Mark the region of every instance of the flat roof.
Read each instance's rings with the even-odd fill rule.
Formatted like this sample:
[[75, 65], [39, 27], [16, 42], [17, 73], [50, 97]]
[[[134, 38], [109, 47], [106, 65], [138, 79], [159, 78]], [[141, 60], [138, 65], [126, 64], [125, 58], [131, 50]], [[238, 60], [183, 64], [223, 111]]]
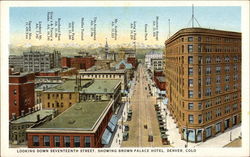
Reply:
[[49, 110], [47, 109], [45, 110], [40, 110], [29, 114], [23, 117], [19, 118], [16, 120], [11, 121], [12, 124], [23, 123], [33, 122], [33, 123], [37, 121], [37, 115], [40, 115], [40, 119], [46, 118], [45, 117], [50, 115], [53, 114], [53, 110]]
[[155, 77], [161, 82], [166, 82], [166, 78], [162, 76], [157, 76], [159, 77]]
[[[65, 82], [54, 87], [48, 89], [44, 92], [73, 92], [75, 91], [76, 81], [77, 80], [69, 80]], [[91, 81], [87, 80], [81, 80], [81, 85], [83, 85]]]
[[113, 93], [117, 85], [119, 84], [120, 80], [108, 80], [98, 79], [94, 79], [94, 81], [90, 86], [86, 88], [82, 88], [81, 92], [82, 91], [84, 93]]
[[124, 69], [121, 69], [117, 70], [90, 70], [92, 71], [79, 70], [80, 75], [82, 73], [92, 73], [90, 74], [95, 73], [93, 74], [98, 73], [109, 73], [107, 74], [112, 73], [110, 74], [115, 73], [124, 73], [127, 71]]
[[73, 105], [65, 111], [47, 123], [32, 129], [42, 130], [45, 129], [51, 130], [55, 129], [59, 129], [82, 130], [91, 130], [99, 120], [98, 120], [109, 105], [112, 100], [110, 101], [100, 101], [98, 102], [88, 101], [77, 103]]

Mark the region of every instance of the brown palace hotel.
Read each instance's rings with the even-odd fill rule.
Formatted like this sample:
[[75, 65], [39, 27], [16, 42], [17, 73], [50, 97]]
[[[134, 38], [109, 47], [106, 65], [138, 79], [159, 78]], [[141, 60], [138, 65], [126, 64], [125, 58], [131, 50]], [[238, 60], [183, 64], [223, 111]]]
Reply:
[[166, 49], [165, 60], [166, 66], [165, 70], [167, 82], [167, 95], [169, 99], [168, 109], [170, 110], [170, 114], [176, 122], [183, 139], [193, 142], [205, 141], [207, 139], [225, 131], [229, 128], [241, 123], [241, 33], [235, 32], [198, 28], [187, 28], [181, 30], [176, 33], [165, 42]]

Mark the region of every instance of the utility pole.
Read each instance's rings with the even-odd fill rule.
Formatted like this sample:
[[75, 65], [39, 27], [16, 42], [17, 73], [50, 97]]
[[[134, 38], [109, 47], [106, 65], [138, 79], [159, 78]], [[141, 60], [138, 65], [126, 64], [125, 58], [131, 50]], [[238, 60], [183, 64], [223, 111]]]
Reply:
[[192, 3], [192, 29], [194, 26], [194, 5]]
[[168, 38], [170, 38], [170, 19], [168, 19], [169, 27], [169, 31]]

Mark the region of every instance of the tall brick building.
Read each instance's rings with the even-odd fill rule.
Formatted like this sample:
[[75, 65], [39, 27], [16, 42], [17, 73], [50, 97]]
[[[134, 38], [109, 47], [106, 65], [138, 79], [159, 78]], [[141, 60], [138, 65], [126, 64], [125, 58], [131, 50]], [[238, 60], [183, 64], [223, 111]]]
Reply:
[[34, 107], [35, 103], [34, 101], [35, 97], [34, 93], [35, 91], [35, 87], [34, 80], [35, 76], [34, 73], [25, 73], [23, 74], [13, 74], [9, 76], [9, 119], [12, 119], [14, 115], [15, 116], [17, 117], [21, 115], [22, 112], [27, 113]]
[[91, 56], [75, 56], [71, 58], [69, 57], [62, 57], [61, 62], [61, 66], [64, 67], [73, 68], [73, 67], [77, 69], [87, 69], [93, 66], [94, 64], [95, 66], [95, 58]]
[[168, 108], [178, 127], [183, 139], [194, 142], [204, 141], [208, 138], [216, 135], [241, 122], [241, 33], [227, 31], [198, 28], [188, 28], [180, 30], [176, 33], [165, 42], [166, 51], [165, 52], [165, 62], [166, 64], [165, 71], [167, 83], [167, 96], [169, 100]]

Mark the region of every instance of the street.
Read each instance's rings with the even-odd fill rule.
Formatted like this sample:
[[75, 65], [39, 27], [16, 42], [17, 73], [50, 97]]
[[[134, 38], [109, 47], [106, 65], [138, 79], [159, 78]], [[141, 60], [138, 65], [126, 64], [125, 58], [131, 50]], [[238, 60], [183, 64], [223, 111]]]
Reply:
[[[145, 76], [145, 71], [141, 65], [139, 65], [138, 69], [137, 80], [134, 93], [131, 99], [131, 107], [133, 114], [132, 112], [132, 117], [131, 121], [126, 121], [128, 122], [124, 123], [129, 125], [129, 137], [127, 141], [122, 141], [122, 147], [160, 147], [167, 146], [162, 144], [160, 132], [155, 109], [154, 108], [154, 104], [156, 104], [156, 97], [150, 96], [149, 94], [148, 83]], [[153, 136], [153, 141], [150, 142], [148, 141], [149, 135]]]

